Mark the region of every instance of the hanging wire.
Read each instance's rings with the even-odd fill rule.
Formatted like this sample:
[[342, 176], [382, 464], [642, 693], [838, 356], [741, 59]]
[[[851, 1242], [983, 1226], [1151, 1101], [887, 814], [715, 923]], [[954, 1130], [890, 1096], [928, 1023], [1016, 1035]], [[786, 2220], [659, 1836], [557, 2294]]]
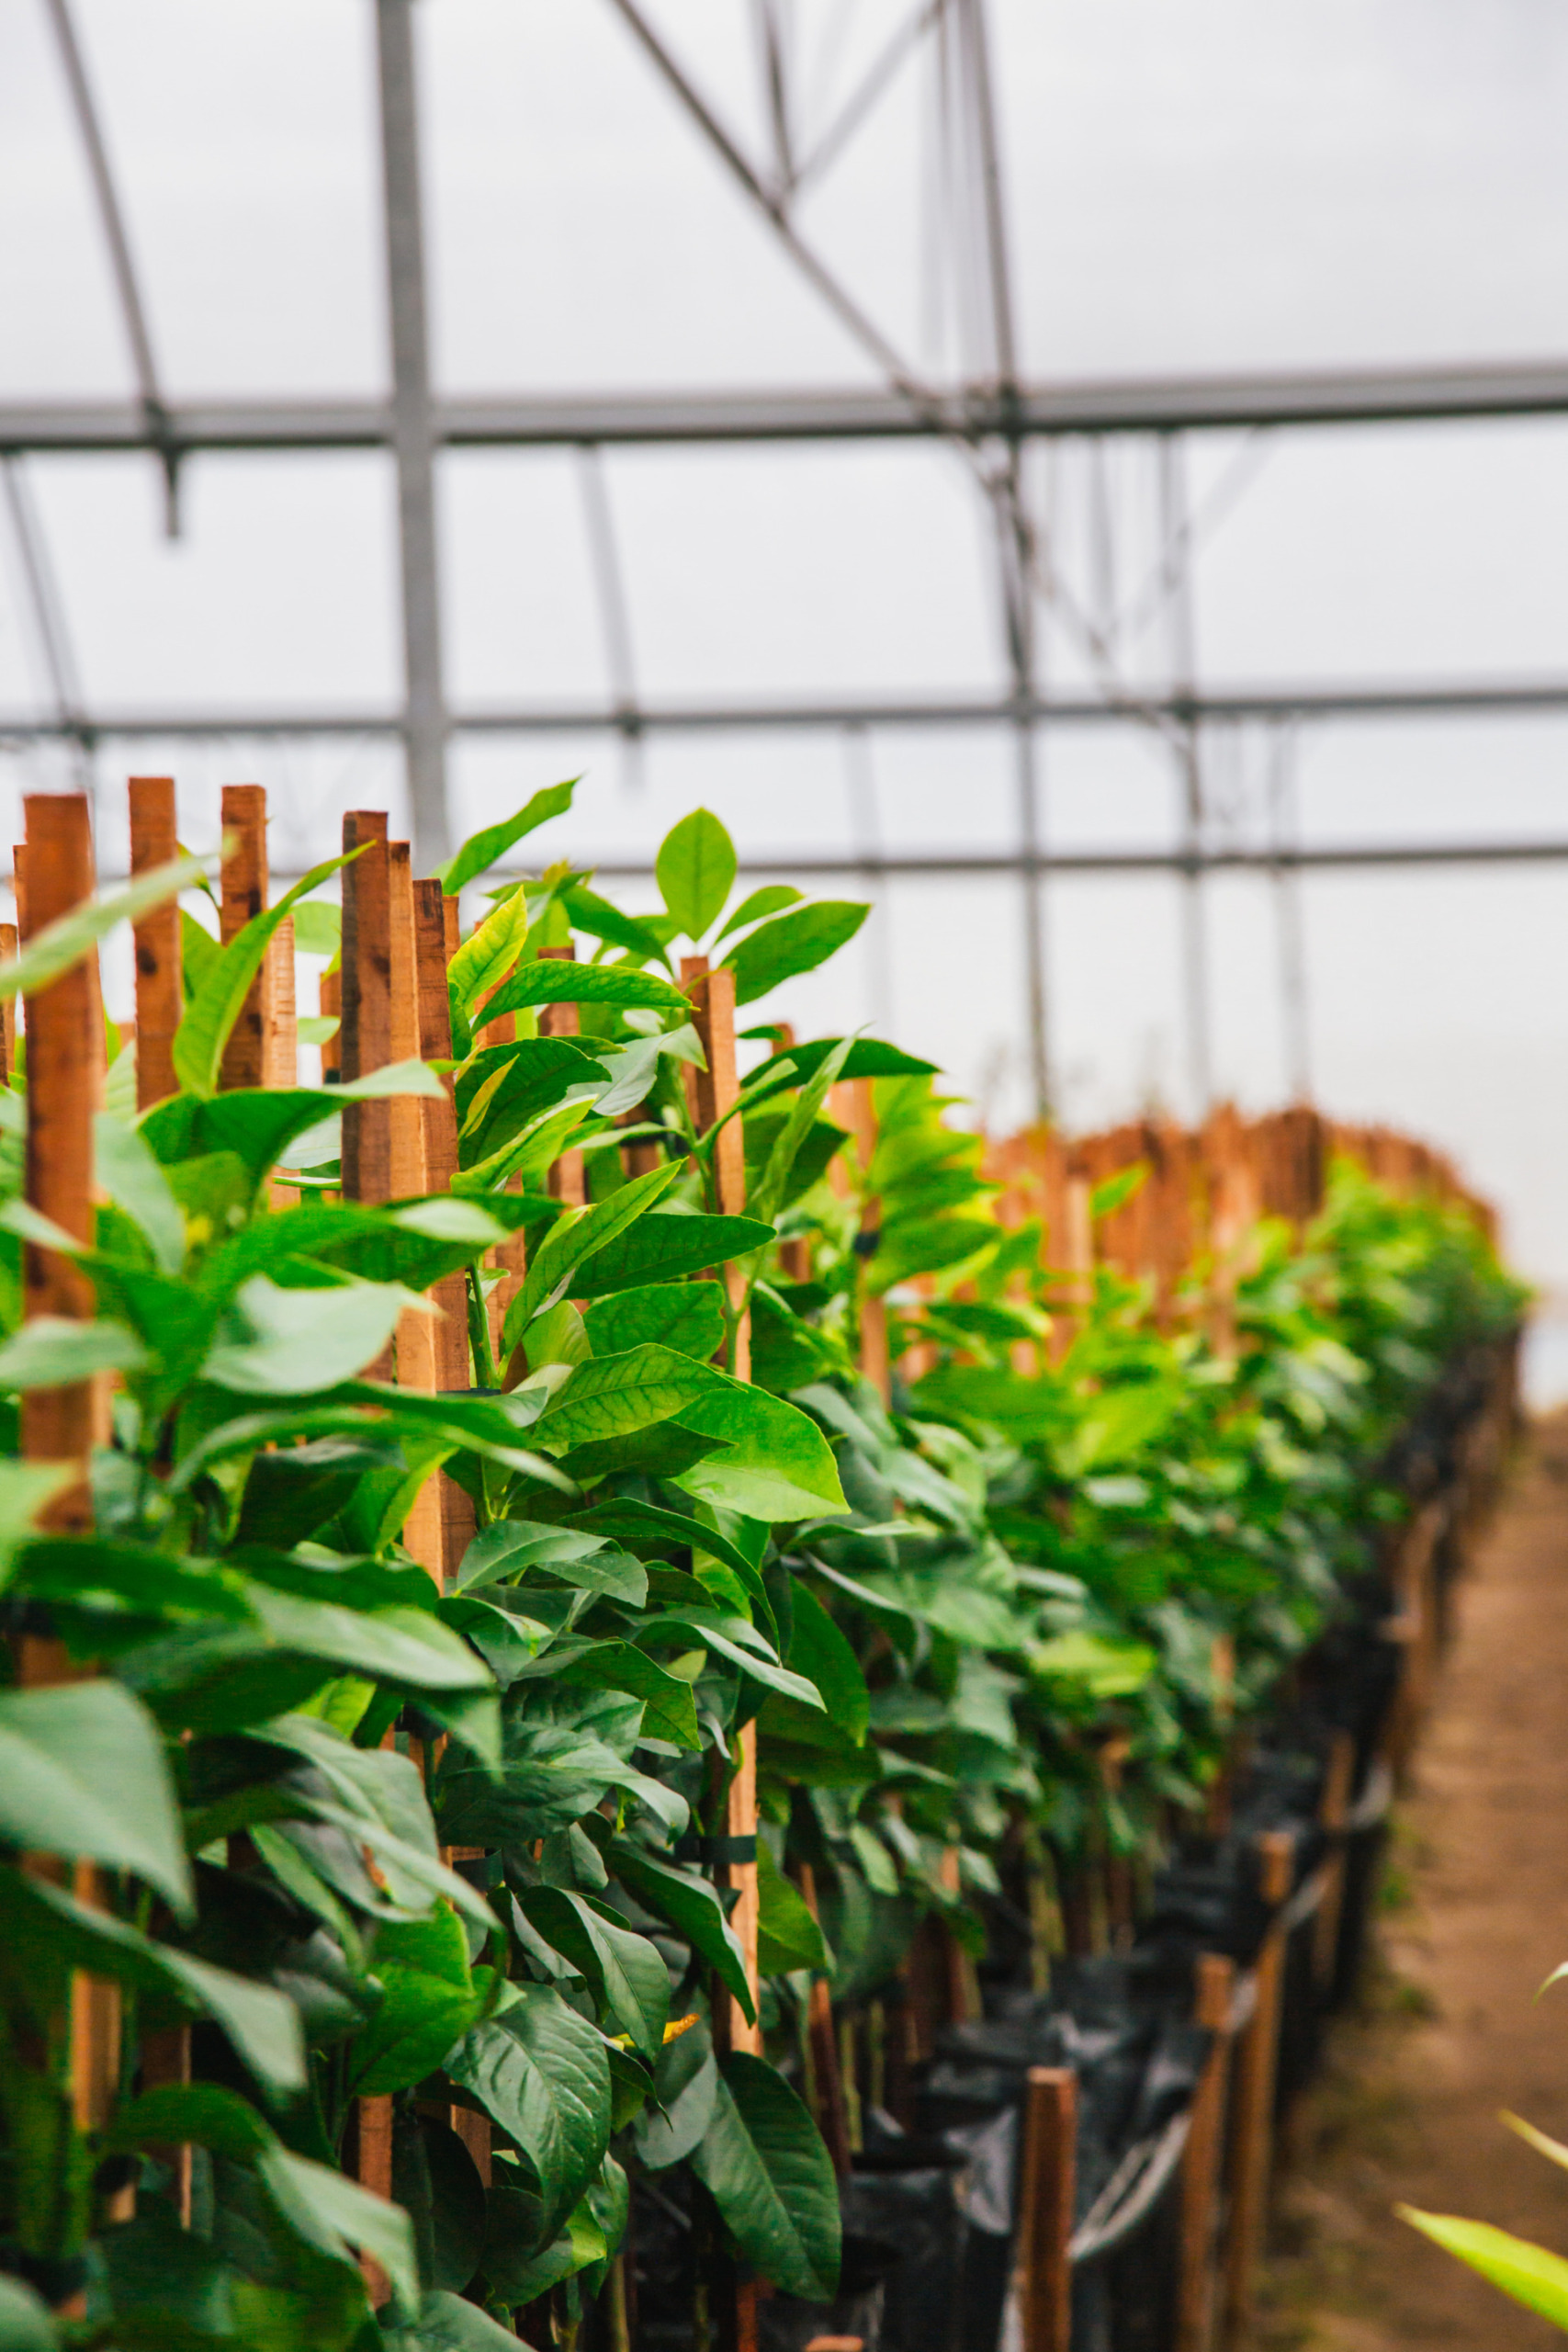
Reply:
[[80, 789], [91, 792], [94, 781], [92, 737], [62, 605], [49, 552], [45, 533], [21, 458], [6, 454], [0, 460], [11, 538], [50, 696], [65, 741], [71, 768]]

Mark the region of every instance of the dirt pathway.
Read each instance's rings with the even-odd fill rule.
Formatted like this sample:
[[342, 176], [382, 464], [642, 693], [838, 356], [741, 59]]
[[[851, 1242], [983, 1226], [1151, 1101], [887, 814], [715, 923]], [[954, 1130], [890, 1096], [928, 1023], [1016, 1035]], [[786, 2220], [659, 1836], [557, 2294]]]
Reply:
[[1463, 2345], [1471, 2352], [1515, 2352], [1565, 2342], [1558, 2332], [1492, 2290], [1393, 2217], [1394, 2201], [1484, 2219], [1568, 2253], [1568, 2176], [1534, 2154], [1496, 2120], [1505, 2107], [1568, 2141], [1568, 1983], [1535, 2003], [1536, 1987], [1568, 1953], [1568, 1413], [1542, 1421], [1516, 1471], [1508, 1500], [1458, 1599], [1458, 1626], [1400, 1818], [1364, 2014], [1338, 2028], [1326, 2073], [1294, 2120], [1292, 2157], [1280, 2181], [1259, 2336], [1271, 2352], [1389, 2352]]

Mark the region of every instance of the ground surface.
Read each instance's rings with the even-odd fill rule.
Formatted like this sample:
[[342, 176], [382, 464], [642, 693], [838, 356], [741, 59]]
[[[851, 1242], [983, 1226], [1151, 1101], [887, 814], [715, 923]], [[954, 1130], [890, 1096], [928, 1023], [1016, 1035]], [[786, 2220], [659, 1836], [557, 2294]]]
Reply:
[[1505, 2107], [1568, 2141], [1568, 1983], [1535, 2003], [1536, 1987], [1568, 1953], [1568, 1413], [1539, 1424], [1458, 1601], [1458, 1626], [1401, 1812], [1363, 2015], [1338, 2027], [1325, 2073], [1293, 2120], [1292, 2152], [1280, 2182], [1258, 2335], [1268, 2352], [1388, 2352], [1399, 2346], [1504, 2352], [1565, 2344], [1559, 2332], [1493, 2290], [1394, 2217], [1395, 2201], [1489, 2221], [1568, 2254], [1568, 2175], [1536, 2155], [1497, 2120]]

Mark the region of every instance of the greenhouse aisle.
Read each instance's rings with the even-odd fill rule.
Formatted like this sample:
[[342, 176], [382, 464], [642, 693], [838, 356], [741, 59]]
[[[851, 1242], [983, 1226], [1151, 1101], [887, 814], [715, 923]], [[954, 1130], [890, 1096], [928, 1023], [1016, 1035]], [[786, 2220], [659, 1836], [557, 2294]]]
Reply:
[[1292, 2158], [1280, 2186], [1260, 2337], [1272, 2352], [1392, 2352], [1392, 2347], [1463, 2346], [1474, 2352], [1514, 2352], [1563, 2341], [1549, 2324], [1501, 2297], [1399, 2222], [1394, 2202], [1482, 2218], [1568, 2254], [1568, 2176], [1530, 2151], [1497, 2120], [1505, 2108], [1568, 2141], [1568, 1983], [1535, 2002], [1543, 1977], [1568, 1956], [1568, 1749], [1562, 1694], [1568, 1684], [1568, 1410], [1539, 1422], [1515, 1469], [1508, 1498], [1458, 1600], [1458, 1625], [1393, 1848], [1379, 1940], [1362, 2018], [1340, 2027], [1325, 2075], [1294, 2119]]

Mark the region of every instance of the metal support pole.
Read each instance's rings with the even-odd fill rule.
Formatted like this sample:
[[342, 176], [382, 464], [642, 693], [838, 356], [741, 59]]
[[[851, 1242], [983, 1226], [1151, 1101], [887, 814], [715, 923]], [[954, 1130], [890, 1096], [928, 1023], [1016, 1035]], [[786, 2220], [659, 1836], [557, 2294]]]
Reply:
[[416, 861], [427, 868], [445, 860], [449, 849], [446, 762], [448, 725], [444, 695], [434, 459], [434, 435], [430, 379], [412, 0], [376, 0], [392, 375], [392, 438], [397, 467], [405, 677], [404, 731], [410, 813]]
[[[1177, 756], [1181, 796], [1182, 851], [1186, 861], [1181, 910], [1183, 988], [1191, 1115], [1199, 1123], [1206, 1116], [1213, 1097], [1207, 913], [1201, 858], [1204, 812], [1199, 723], [1194, 713], [1188, 713], [1178, 739]], [[1178, 698], [1191, 692], [1194, 679], [1195, 649], [1182, 446], [1176, 435], [1165, 434], [1158, 444], [1160, 530], [1163, 545], [1173, 694]]]
[[1304, 1103], [1311, 1100], [1311, 1064], [1304, 937], [1299, 867], [1288, 854], [1297, 848], [1295, 791], [1297, 741], [1292, 726], [1277, 729], [1272, 741], [1269, 779], [1270, 834], [1275, 855], [1273, 871], [1286, 1082], [1292, 1100]]

